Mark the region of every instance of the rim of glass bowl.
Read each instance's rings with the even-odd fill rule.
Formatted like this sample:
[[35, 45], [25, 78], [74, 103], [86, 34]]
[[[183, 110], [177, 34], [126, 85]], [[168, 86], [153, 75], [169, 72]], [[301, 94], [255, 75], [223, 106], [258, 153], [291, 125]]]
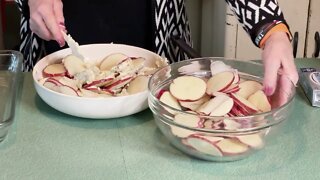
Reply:
[[[235, 130], [217, 130], [206, 128], [196, 128], [183, 125], [174, 121], [170, 119], [165, 116], [161, 116], [161, 121], [165, 121], [165, 123], [171, 125], [193, 131], [197, 131], [205, 133], [241, 133], [245, 133], [249, 132], [262, 130], [271, 127], [280, 123], [286, 119], [268, 121], [265, 125], [249, 128], [243, 128]], [[152, 103], [154, 102], [160, 105], [165, 108], [167, 108], [170, 110], [175, 111], [179, 113], [186, 114], [195, 115], [195, 114], [174, 108], [169, 106], [162, 102], [154, 95], [156, 88], [152, 90], [150, 87], [152, 80], [158, 72], [173, 65], [195, 61], [204, 60], [223, 60], [239, 62], [243, 62], [244, 61], [227, 58], [219, 57], [201, 57], [203, 58], [198, 58], [181, 61], [171, 64], [165, 66], [157, 70], [151, 77], [148, 84], [149, 95], [152, 99]], [[259, 113], [247, 116], [228, 117], [231, 119], [244, 119], [253, 118], [259, 116], [268, 116], [276, 113], [284, 109], [290, 105], [295, 98], [296, 90], [295, 86], [291, 80], [287, 77], [286, 77], [292, 86], [291, 90], [293, 91], [291, 96], [285, 104], [271, 110], [271, 111]], [[198, 117], [207, 119], [218, 118], [222, 116], [211, 116], [196, 114]], [[263, 64], [252, 61], [248, 61], [244, 62], [259, 66]], [[287, 92], [283, 92], [287, 94]]]

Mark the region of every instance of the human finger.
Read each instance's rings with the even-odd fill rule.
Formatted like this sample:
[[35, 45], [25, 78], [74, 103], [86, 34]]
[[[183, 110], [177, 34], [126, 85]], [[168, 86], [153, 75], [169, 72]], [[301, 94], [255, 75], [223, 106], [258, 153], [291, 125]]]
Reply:
[[282, 61], [282, 74], [285, 74], [292, 82], [295, 85], [295, 87], [298, 82], [299, 77], [298, 74], [296, 66], [294, 62], [294, 60], [293, 55], [292, 57], [288, 57], [287, 59]]
[[278, 75], [278, 71], [280, 67], [280, 63], [279, 60], [274, 59], [267, 57], [263, 59], [264, 67], [264, 81], [263, 79], [264, 92], [265, 92], [267, 96], [269, 96], [273, 94], [276, 88], [277, 81]]
[[41, 38], [48, 41], [49, 39], [50, 41], [53, 37], [52, 38], [51, 34], [41, 16], [34, 15], [36, 16], [31, 16], [29, 21], [30, 25], [30, 30], [36, 34]]
[[56, 0], [54, 4], [54, 8], [53, 6], [55, 17], [56, 15], [56, 20], [57, 20], [60, 31], [59, 31], [57, 39], [59, 39], [58, 43], [59, 43], [60, 46], [64, 46], [65, 45], [65, 41], [62, 34], [61, 35], [61, 31], [62, 31], [66, 32], [65, 21], [63, 11], [63, 4], [61, 0]]

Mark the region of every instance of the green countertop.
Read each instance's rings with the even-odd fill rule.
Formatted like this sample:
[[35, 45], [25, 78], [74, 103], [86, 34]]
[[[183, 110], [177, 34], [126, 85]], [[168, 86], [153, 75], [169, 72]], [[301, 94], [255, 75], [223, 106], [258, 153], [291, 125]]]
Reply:
[[[17, 180], [38, 179], [120, 179], [181, 179], [185, 180], [204, 179], [307, 179], [320, 179], [320, 108], [311, 107], [300, 87], [298, 88], [294, 106], [294, 111], [278, 136], [270, 141], [267, 147], [248, 158], [236, 162], [220, 163], [210, 162], [194, 159], [184, 154], [172, 147], [156, 126], [151, 111], [147, 110], [131, 116], [115, 119], [98, 120], [82, 119], [63, 114], [51, 108], [37, 95], [33, 85], [31, 73], [24, 73], [22, 91], [17, 106], [14, 123], [6, 139], [0, 145], [0, 180], [11, 179]], [[309, 60], [296, 60], [299, 67], [316, 66], [320, 67], [320, 59]]]

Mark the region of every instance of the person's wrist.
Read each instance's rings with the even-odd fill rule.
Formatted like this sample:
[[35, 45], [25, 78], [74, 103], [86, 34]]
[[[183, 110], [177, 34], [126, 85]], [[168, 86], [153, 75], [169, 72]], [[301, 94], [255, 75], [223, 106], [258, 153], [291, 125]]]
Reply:
[[265, 41], [262, 48], [263, 50], [265, 46], [266, 47], [269, 43], [277, 41], [285, 42], [290, 44], [290, 39], [288, 37], [287, 33], [282, 31], [277, 31], [279, 32], [274, 32], [271, 34], [270, 35]]
[[284, 40], [288, 40], [290, 42], [292, 40], [292, 36], [289, 30], [285, 24], [281, 23], [275, 26], [267, 32], [263, 39], [260, 42], [259, 46], [260, 48], [264, 48], [266, 42], [272, 37], [280, 38]]
[[287, 34], [287, 37], [290, 42], [292, 38], [292, 36], [288, 27], [287, 24], [281, 21], [276, 21], [276, 20], [270, 23], [266, 24], [260, 28], [260, 29], [257, 33], [254, 42], [257, 47], [262, 48], [264, 47], [265, 43], [273, 33], [278, 32], [283, 32]]

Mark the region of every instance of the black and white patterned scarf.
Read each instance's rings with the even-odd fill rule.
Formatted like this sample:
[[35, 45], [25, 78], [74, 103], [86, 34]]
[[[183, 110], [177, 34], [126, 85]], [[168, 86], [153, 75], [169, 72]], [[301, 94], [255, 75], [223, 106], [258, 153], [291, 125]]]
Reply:
[[156, 24], [156, 31], [155, 40], [156, 52], [162, 56], [168, 58], [170, 62], [183, 60], [189, 58], [182, 52], [180, 52], [180, 49], [172, 43], [170, 39], [174, 36], [178, 36], [184, 40], [189, 46], [192, 46], [189, 26], [186, 13], [184, 4], [184, 0], [156, 0], [155, 14]]

